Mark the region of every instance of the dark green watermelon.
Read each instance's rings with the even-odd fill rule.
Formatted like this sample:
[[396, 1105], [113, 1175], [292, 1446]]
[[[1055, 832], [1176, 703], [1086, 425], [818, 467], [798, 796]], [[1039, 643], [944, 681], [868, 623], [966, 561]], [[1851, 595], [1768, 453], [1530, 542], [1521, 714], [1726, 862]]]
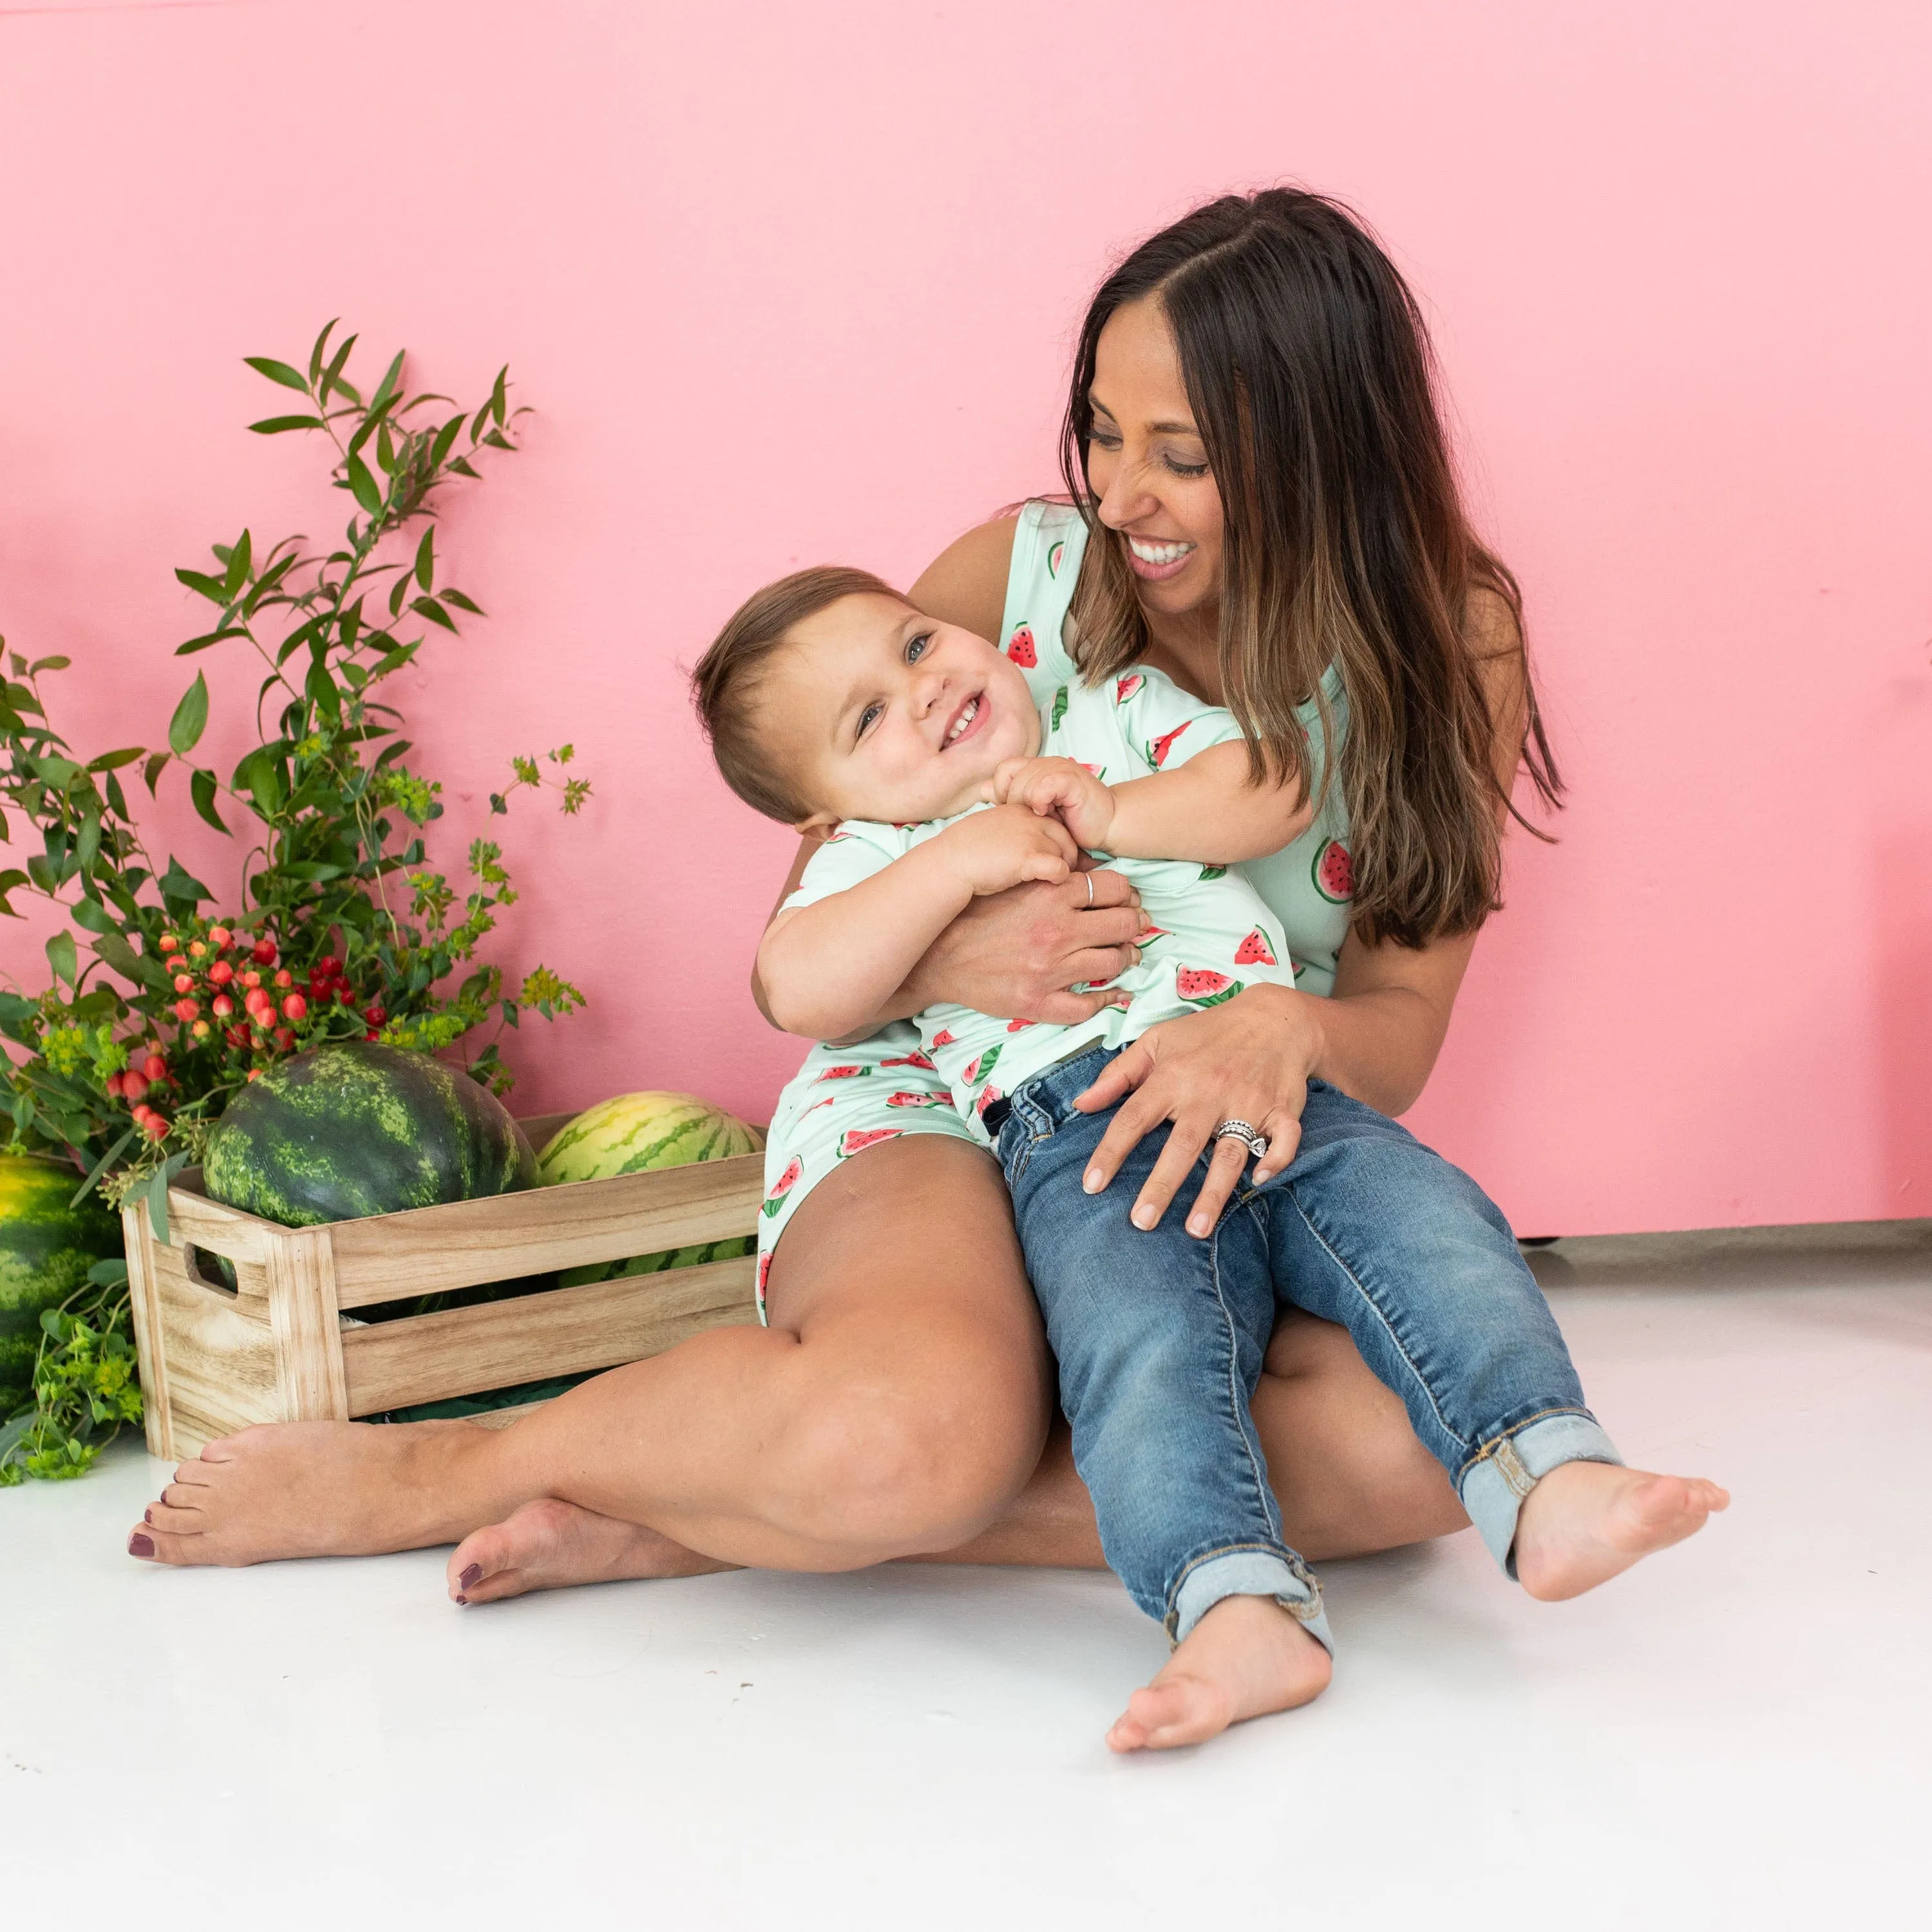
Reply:
[[502, 1103], [471, 1078], [424, 1054], [367, 1042], [319, 1047], [265, 1072], [233, 1097], [210, 1136], [204, 1165], [205, 1185], [212, 1198], [262, 1218], [297, 1227], [497, 1195], [534, 1185], [536, 1161], [526, 1138]]
[[43, 1334], [39, 1320], [43, 1310], [58, 1306], [79, 1288], [96, 1262], [120, 1257], [124, 1246], [118, 1219], [92, 1194], [76, 1209], [68, 1205], [82, 1178], [71, 1166], [54, 1160], [14, 1154], [0, 1154], [0, 1421], [28, 1406], [32, 1400], [32, 1372]]

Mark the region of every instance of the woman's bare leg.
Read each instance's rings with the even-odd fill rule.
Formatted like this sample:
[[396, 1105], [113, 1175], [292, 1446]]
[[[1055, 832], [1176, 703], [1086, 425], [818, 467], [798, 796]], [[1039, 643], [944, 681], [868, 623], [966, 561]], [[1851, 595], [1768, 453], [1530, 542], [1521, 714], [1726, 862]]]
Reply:
[[772, 1568], [841, 1570], [969, 1539], [1004, 1512], [1037, 1464], [1052, 1400], [1050, 1363], [998, 1168], [986, 1154], [936, 1136], [910, 1136], [871, 1150], [821, 1184], [796, 1212], [770, 1283], [774, 1327], [716, 1329], [660, 1356], [597, 1376], [508, 1428], [310, 1424], [254, 1429], [213, 1444], [181, 1468], [129, 1546], [163, 1562], [236, 1564], [309, 1554], [370, 1552], [452, 1542], [543, 1498], [647, 1528], [704, 1558]]
[[[1468, 1520], [1445, 1474], [1414, 1437], [1400, 1400], [1366, 1369], [1345, 1329], [1292, 1310], [1278, 1325], [1252, 1407], [1283, 1513], [1286, 1540], [1313, 1562], [1424, 1541], [1467, 1527]], [[697, 1555], [657, 1532], [550, 1502], [536, 1502], [466, 1538], [448, 1564], [449, 1592], [459, 1600], [482, 1602], [538, 1588], [626, 1578], [683, 1576], [730, 1566]], [[1004, 1514], [978, 1535], [950, 1549], [923, 1552], [916, 1561], [1099, 1569], [1105, 1567], [1090, 1499], [1074, 1467], [1066, 1423], [1057, 1418], [1034, 1475]]]

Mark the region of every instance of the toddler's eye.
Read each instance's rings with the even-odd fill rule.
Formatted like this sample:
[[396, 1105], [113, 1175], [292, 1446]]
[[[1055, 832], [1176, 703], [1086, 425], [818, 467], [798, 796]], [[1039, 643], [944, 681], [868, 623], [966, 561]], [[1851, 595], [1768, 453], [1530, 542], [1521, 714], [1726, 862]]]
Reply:
[[862, 737], [880, 716], [883, 715], [884, 706], [880, 704], [874, 704], [868, 706], [862, 710], [858, 719], [856, 735]]
[[931, 634], [918, 634], [909, 640], [906, 649], [906, 657], [908, 662], [916, 662], [923, 654], [931, 640]]

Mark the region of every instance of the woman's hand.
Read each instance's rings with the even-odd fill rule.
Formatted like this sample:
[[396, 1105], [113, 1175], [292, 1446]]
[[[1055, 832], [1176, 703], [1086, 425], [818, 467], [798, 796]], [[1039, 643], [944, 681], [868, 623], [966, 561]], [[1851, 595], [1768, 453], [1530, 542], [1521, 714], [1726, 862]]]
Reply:
[[[1164, 1120], [1173, 1123], [1168, 1138], [1131, 1211], [1133, 1223], [1144, 1230], [1156, 1226], [1216, 1128], [1229, 1119], [1244, 1120], [1267, 1136], [1268, 1151], [1255, 1168], [1257, 1185], [1288, 1167], [1298, 1150], [1308, 1080], [1322, 1055], [1322, 1001], [1281, 986], [1256, 986], [1225, 1004], [1154, 1025], [1121, 1052], [1074, 1104], [1089, 1114], [1120, 1102], [1084, 1177], [1088, 1193], [1104, 1190], [1132, 1148]], [[1189, 1213], [1187, 1231], [1203, 1238], [1211, 1232], [1246, 1168], [1250, 1152], [1242, 1141], [1230, 1136], [1216, 1144], [1207, 1177]]]
[[1059, 884], [1026, 884], [973, 902], [930, 946], [902, 990], [902, 1003], [911, 1012], [943, 1000], [997, 1017], [1075, 1024], [1110, 1004], [1126, 1004], [1127, 996], [1116, 991], [1074, 992], [1072, 988], [1111, 980], [1139, 959], [1135, 940], [1144, 924], [1137, 895], [1118, 873], [1106, 868], [1081, 870]]

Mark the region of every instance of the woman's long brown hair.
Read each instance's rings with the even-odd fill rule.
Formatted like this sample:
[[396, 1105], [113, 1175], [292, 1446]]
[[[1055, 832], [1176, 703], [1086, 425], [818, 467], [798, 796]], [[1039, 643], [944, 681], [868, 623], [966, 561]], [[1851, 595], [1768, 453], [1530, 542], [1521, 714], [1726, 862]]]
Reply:
[[[1097, 340], [1118, 308], [1151, 296], [1172, 328], [1192, 409], [1222, 500], [1225, 535], [1218, 656], [1226, 702], [1246, 735], [1256, 770], [1306, 774], [1306, 747], [1295, 709], [1312, 698], [1332, 728], [1322, 679], [1330, 665], [1339, 670], [1347, 706], [1340, 765], [1354, 867], [1354, 921], [1364, 938], [1414, 946], [1475, 928], [1500, 902], [1499, 802], [1514, 813], [1492, 764], [1496, 728], [1470, 626], [1472, 590], [1499, 596], [1521, 634], [1521, 596], [1512, 574], [1477, 539], [1463, 509], [1436, 403], [1427, 331], [1413, 295], [1382, 248], [1345, 208], [1321, 195], [1278, 188], [1209, 202], [1138, 247], [1102, 284], [1082, 325], [1063, 434], [1062, 470], [1090, 533], [1072, 604], [1077, 662], [1096, 681], [1144, 655], [1150, 636], [1118, 535], [1100, 526], [1086, 467]], [[1555, 806], [1562, 790], [1524, 662], [1528, 734], [1522, 760], [1544, 802]]]

